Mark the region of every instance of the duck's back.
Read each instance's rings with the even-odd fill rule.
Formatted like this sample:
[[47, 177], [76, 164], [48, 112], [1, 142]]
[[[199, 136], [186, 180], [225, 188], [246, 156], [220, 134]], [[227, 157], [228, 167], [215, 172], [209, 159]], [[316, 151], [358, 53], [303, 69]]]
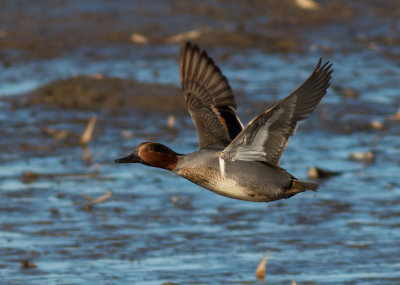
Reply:
[[290, 174], [278, 167], [255, 161], [244, 161], [238, 160], [231, 162], [225, 162], [224, 175], [220, 169], [219, 158], [220, 152], [215, 150], [202, 150], [179, 157], [179, 161], [177, 166], [173, 171], [182, 177], [191, 181], [218, 194], [232, 198], [250, 201], [271, 201], [287, 197], [285, 190], [289, 189], [291, 184], [292, 178]]

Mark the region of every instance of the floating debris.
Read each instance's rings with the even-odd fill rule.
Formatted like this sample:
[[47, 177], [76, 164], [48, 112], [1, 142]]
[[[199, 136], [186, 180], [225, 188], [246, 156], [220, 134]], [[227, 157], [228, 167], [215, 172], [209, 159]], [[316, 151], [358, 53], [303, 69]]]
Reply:
[[27, 184], [32, 182], [39, 178], [39, 174], [35, 172], [31, 171], [25, 171], [22, 173], [21, 180], [22, 182]]
[[393, 121], [399, 121], [400, 119], [400, 108], [397, 113], [394, 115], [389, 116], [388, 119], [388, 120]]
[[93, 199], [90, 195], [86, 194], [84, 195], [85, 197], [88, 201], [88, 203], [81, 207], [82, 210], [89, 211], [91, 210], [93, 206], [97, 204], [106, 202], [112, 195], [112, 191], [108, 191], [103, 195], [96, 199]]
[[28, 260], [22, 260], [21, 263], [21, 268], [24, 269], [32, 268], [36, 268], [37, 266], [36, 264]]
[[320, 5], [316, 2], [312, 0], [295, 0], [295, 4], [300, 8], [306, 10], [315, 10], [320, 8]]
[[95, 117], [94, 115], [89, 121], [85, 130], [82, 135], [80, 139], [80, 144], [85, 145], [86, 145], [90, 142], [92, 138], [93, 132], [97, 119], [96, 115]]
[[368, 151], [368, 152], [361, 153], [363, 152], [357, 152], [350, 154], [349, 158], [353, 160], [362, 161], [370, 163], [374, 161], [375, 160], [375, 156], [373, 152], [372, 151]]
[[263, 258], [260, 262], [256, 270], [256, 275], [257, 279], [261, 281], [264, 280], [266, 272], [266, 265], [270, 251], [268, 249]]
[[169, 132], [169, 135], [170, 133], [172, 140], [178, 133], [178, 129], [176, 127], [176, 120], [174, 115], [169, 115], [167, 120], [167, 124], [166, 128]]
[[328, 170], [314, 166], [311, 166], [307, 173], [307, 177], [311, 179], [326, 178], [327, 178], [339, 175], [341, 174], [341, 172], [333, 171]]
[[172, 201], [175, 207], [178, 203], [180, 198], [178, 195], [173, 195], [172, 200]]
[[341, 95], [344, 97], [353, 99], [357, 99], [359, 96], [359, 92], [357, 91], [352, 88], [348, 87], [349, 88], [345, 88], [342, 92]]
[[92, 74], [91, 77], [95, 79], [100, 80], [104, 78], [105, 77], [101, 74], [97, 73], [96, 74]]
[[370, 124], [373, 129], [377, 129], [380, 130], [384, 128], [384, 124], [381, 122], [375, 120], [370, 123]]
[[173, 115], [169, 115], [168, 118], [167, 124], [167, 128], [170, 130], [175, 130], [175, 116]]
[[193, 30], [177, 34], [173, 36], [167, 38], [165, 41], [167, 44], [174, 44], [179, 43], [183, 41], [195, 40], [195, 39], [199, 38], [203, 31], [197, 30]]
[[172, 200], [174, 207], [180, 208], [183, 209], [192, 209], [191, 199], [188, 199], [177, 195], [173, 195]]
[[66, 130], [57, 130], [49, 128], [43, 128], [41, 131], [45, 134], [50, 136], [54, 138], [54, 139], [59, 141], [62, 140], [66, 139], [70, 134], [70, 132]]
[[281, 52], [289, 52], [296, 44], [296, 42], [292, 40], [278, 40], [273, 43], [273, 44], [275, 48]]
[[60, 211], [56, 208], [50, 208], [49, 210], [51, 217], [55, 218], [60, 216]]
[[134, 134], [132, 131], [124, 130], [122, 132], [123, 137], [126, 138], [131, 138], [135, 135]]
[[147, 44], [149, 43], [149, 39], [145, 36], [139, 33], [133, 33], [130, 35], [130, 39], [133, 43], [140, 44]]

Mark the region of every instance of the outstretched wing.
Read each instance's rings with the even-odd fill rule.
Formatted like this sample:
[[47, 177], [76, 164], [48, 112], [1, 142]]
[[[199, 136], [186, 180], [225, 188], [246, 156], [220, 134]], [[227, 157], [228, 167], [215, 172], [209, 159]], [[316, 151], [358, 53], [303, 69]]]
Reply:
[[220, 159], [232, 161], [237, 160], [260, 161], [264, 161], [274, 165], [278, 165], [281, 156], [285, 149], [289, 139], [294, 133], [296, 128], [297, 122], [308, 117], [316, 107], [324, 95], [330, 84], [331, 74], [334, 70], [330, 69], [332, 65], [327, 62], [321, 66], [322, 59], [320, 59], [315, 69], [309, 78], [291, 94], [281, 101], [266, 110], [250, 122], [246, 128], [230, 143], [220, 155]]
[[189, 42], [187, 42], [181, 46], [180, 59], [180, 75], [183, 91], [189, 112], [193, 120], [197, 130], [200, 149], [218, 146], [226, 147], [241, 131], [244, 128], [236, 114], [236, 105], [234, 95], [226, 77], [222, 73], [205, 51], [201, 51], [198, 46]]

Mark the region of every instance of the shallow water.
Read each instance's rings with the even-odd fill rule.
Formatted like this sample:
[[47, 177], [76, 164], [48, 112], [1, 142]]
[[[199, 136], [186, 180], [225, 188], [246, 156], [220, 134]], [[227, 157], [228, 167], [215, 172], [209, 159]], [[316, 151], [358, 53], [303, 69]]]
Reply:
[[[179, 284], [291, 284], [292, 280], [300, 284], [400, 284], [400, 264], [398, 256], [400, 233], [400, 187], [398, 171], [400, 163], [399, 121], [387, 121], [388, 116], [396, 113], [400, 106], [399, 62], [389, 59], [383, 49], [358, 49], [355, 43], [354, 51], [325, 53], [318, 49], [304, 54], [290, 53], [264, 53], [259, 47], [228, 51], [230, 57], [224, 61], [225, 48], [216, 46], [210, 49], [234, 89], [238, 91], [239, 113], [244, 124], [270, 103], [288, 94], [308, 76], [321, 55], [333, 62], [335, 70], [332, 86], [315, 114], [301, 124], [281, 160], [281, 165], [299, 178], [305, 178], [309, 167], [317, 166], [343, 174], [321, 181], [319, 193], [305, 192], [290, 199], [269, 203], [253, 203], [228, 199], [205, 190], [166, 171], [138, 165], [115, 165], [113, 161], [131, 151], [137, 143], [147, 140], [159, 141], [182, 153], [193, 151], [197, 146], [197, 138], [189, 116], [176, 115], [176, 133], [166, 129], [167, 115], [155, 111], [147, 114], [110, 115], [102, 111], [57, 110], [51, 107], [31, 107], [12, 109], [8, 102], [1, 102], [0, 182], [0, 279], [2, 284], [61, 284], [162, 284], [169, 281]], [[178, 61], [179, 46], [158, 44], [130, 49], [130, 45], [116, 44], [100, 50], [108, 57], [101, 59], [86, 56], [82, 49], [54, 57], [15, 62], [11, 67], [0, 67], [0, 94], [18, 96], [46, 83], [80, 74], [99, 74], [147, 82], [179, 84]], [[83, 160], [85, 150], [77, 145], [55, 140], [41, 131], [43, 127], [69, 131], [77, 135], [82, 132], [88, 119], [95, 114], [100, 118], [89, 148], [91, 161]], [[114, 193], [106, 203], [95, 205], [90, 212], [80, 209], [86, 204], [85, 193], [95, 198], [103, 195], [107, 190]], [[258, 263], [269, 248], [266, 281], [257, 281], [254, 272]], [[350, 153], [373, 151], [376, 159], [371, 162], [349, 160]], [[357, 99], [343, 98], [341, 89], [350, 87], [360, 93]], [[37, 268], [21, 269], [20, 260], [31, 260]], [[385, 128], [379, 131], [369, 126], [374, 119], [384, 123]], [[38, 177], [27, 176], [26, 171], [37, 173]]]

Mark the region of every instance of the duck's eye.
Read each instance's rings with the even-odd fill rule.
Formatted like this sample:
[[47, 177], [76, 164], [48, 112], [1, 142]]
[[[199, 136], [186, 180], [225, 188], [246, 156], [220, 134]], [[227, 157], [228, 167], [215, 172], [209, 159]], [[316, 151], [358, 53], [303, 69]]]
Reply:
[[147, 146], [146, 150], [149, 151], [153, 151], [153, 150], [152, 146]]

